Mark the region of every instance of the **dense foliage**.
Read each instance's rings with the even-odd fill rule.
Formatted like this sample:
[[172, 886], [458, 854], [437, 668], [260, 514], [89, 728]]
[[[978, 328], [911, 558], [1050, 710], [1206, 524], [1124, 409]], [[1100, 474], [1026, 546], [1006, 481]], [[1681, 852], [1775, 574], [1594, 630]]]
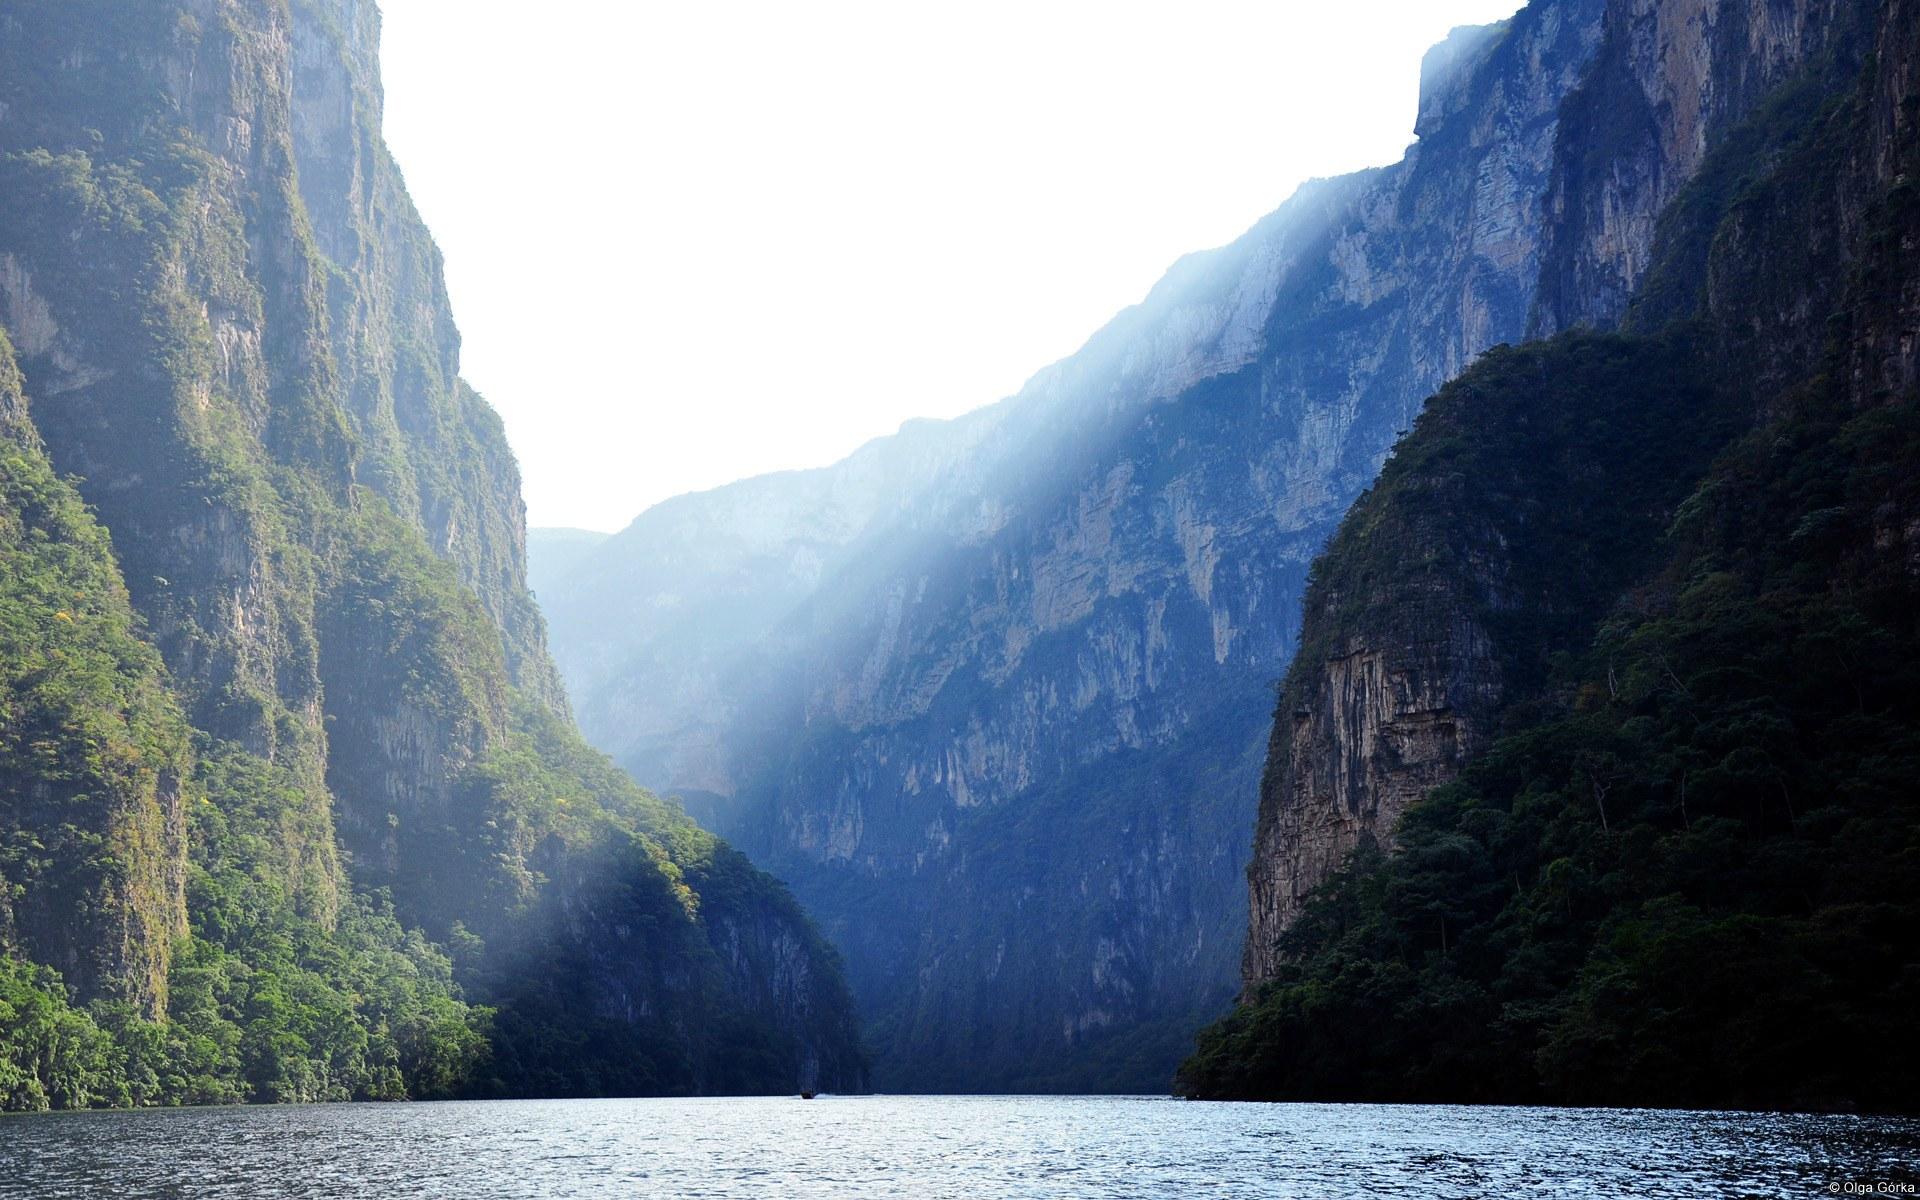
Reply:
[[[446, 955], [399, 925], [379, 902], [353, 898], [329, 925], [299, 914], [282, 859], [284, 825], [304, 819], [299, 790], [258, 759], [230, 747], [208, 748], [195, 772], [184, 725], [152, 650], [138, 640], [103, 532], [30, 444], [10, 443], [0, 454], [0, 494], [9, 517], [0, 541], [0, 693], [7, 801], [0, 844], [0, 933], [6, 944], [71, 945], [83, 973], [105, 997], [76, 1008], [57, 972], [0, 954], [0, 1108], [298, 1099], [389, 1098], [453, 1093], [484, 1056], [487, 1012], [461, 1003]], [[179, 931], [163, 847], [139, 843], [166, 837], [166, 792], [186, 807], [192, 853], [184, 890], [191, 931]], [[127, 909], [151, 923], [117, 942], [92, 923], [115, 909], [101, 893], [135, 890]], [[165, 957], [131, 975], [96, 957], [130, 942], [134, 954], [153, 946]], [[155, 878], [140, 878], [142, 858], [162, 864]], [[153, 1019], [163, 995], [168, 1019]]]
[[[493, 1026], [493, 1061], [483, 1089], [493, 1094], [562, 1096], [766, 1092], [789, 1088], [798, 1064], [813, 1053], [822, 1079], [860, 1078], [866, 1068], [835, 954], [785, 889], [732, 848], [635, 783], [548, 709], [524, 699], [517, 707], [515, 729], [462, 779], [457, 801], [478, 817], [473, 838], [461, 839], [451, 854], [494, 888], [487, 910], [511, 916], [487, 928], [488, 954], [474, 931], [461, 928], [451, 940], [466, 947], [466, 979], [499, 1007]], [[753, 1014], [789, 1004], [838, 1036], [809, 1050], [796, 1035]], [[671, 969], [635, 971], [607, 956], [671, 963]], [[614, 978], [627, 1012], [611, 1009], [608, 982]], [[486, 872], [485, 863], [522, 862], [520, 870]]]
[[[1599, 596], [1582, 621], [1496, 626], [1513, 684], [1498, 737], [1461, 775], [1405, 812], [1391, 854], [1366, 846], [1317, 892], [1282, 940], [1282, 968], [1232, 1015], [1204, 1032], [1177, 1085], [1190, 1096], [1705, 1106], [1912, 1108], [1908, 1079], [1920, 1062], [1910, 1003], [1920, 961], [1920, 576], [1911, 547], [1920, 509], [1920, 395], [1873, 386], [1872, 354], [1909, 320], [1920, 198], [1906, 178], [1864, 207], [1864, 252], [1851, 276], [1829, 286], [1786, 235], [1799, 221], [1815, 246], [1833, 236], [1831, 199], [1859, 161], [1847, 148], [1864, 123], [1852, 101], [1821, 102], [1803, 86], [1787, 89], [1739, 132], [1668, 217], [1666, 254], [1637, 310], [1641, 329], [1667, 322], [1664, 336], [1613, 338], [1629, 354], [1690, 345], [1693, 363], [1751, 415], [1746, 432], [1682, 485], [1630, 585]], [[1619, 534], [1602, 504], [1561, 502], [1536, 537], [1510, 518], [1491, 524], [1521, 559], [1568, 563]], [[1443, 392], [1400, 455], [1432, 483], [1435, 437], [1468, 438], [1470, 455], [1495, 462], [1539, 452], [1513, 424], [1449, 422]], [[1633, 485], [1648, 448], [1698, 433], [1696, 408], [1646, 412], [1635, 437], [1603, 430], [1585, 449], [1616, 461], [1587, 491]], [[1777, 379], [1806, 323], [1794, 292], [1839, 304], [1824, 328], [1826, 372], [1783, 390]], [[1349, 528], [1321, 571], [1338, 576], [1365, 555], [1365, 538]], [[1556, 397], [1578, 373], [1546, 370], [1539, 386]], [[1505, 369], [1497, 358], [1462, 377], [1469, 388]], [[1477, 519], [1471, 503], [1436, 519], [1457, 529]], [[1750, 242], [1758, 231], [1780, 248], [1770, 267]], [[1769, 163], [1773, 173], [1729, 170], [1728, 158]], [[1579, 402], [1605, 408], [1637, 384]]]
[[[355, 905], [333, 931], [294, 917], [268, 897], [241, 886], [216, 898], [228, 908], [214, 916], [226, 944], [196, 933], [177, 952], [172, 973], [172, 1000], [167, 1020], [151, 1020], [126, 1002], [100, 1001], [77, 1007], [52, 969], [0, 956], [0, 1108], [8, 1111], [97, 1106], [427, 1098], [465, 1094], [488, 1055], [489, 1010], [458, 1001], [446, 956], [415, 933], [403, 932], [389, 912]], [[210, 878], [196, 881], [209, 897], [221, 885]]]
[[1669, 569], [1606, 622], [1588, 649], [1559, 663], [1553, 677], [1565, 702], [1526, 715], [1462, 776], [1407, 812], [1395, 854], [1363, 853], [1322, 891], [1287, 936], [1291, 962], [1251, 1005], [1207, 1032], [1182, 1084], [1200, 1094], [1771, 1106], [1910, 1104], [1902, 1082], [1919, 1063], [1907, 997], [1920, 979], [1920, 791], [1920, 638], [1910, 578], [1874, 564], [1874, 512], [1894, 491], [1912, 491], [1911, 465], [1920, 459], [1920, 403], [1911, 401], [1844, 419], [1821, 418], [1818, 407], [1742, 442], [1684, 506], [1671, 536], [1680, 546]]
[[[744, 1007], [715, 951], [724, 949], [749, 979], [795, 971], [794, 955], [831, 964], [834, 958], [781, 887], [673, 808], [638, 788], [546, 706], [521, 698], [487, 753], [454, 783], [462, 820], [417, 843], [447, 874], [414, 873], [414, 886], [439, 878], [496, 941], [495, 950], [438, 906], [416, 898], [415, 911], [449, 920], [442, 945], [400, 923], [386, 894], [340, 887], [331, 825], [293, 771], [187, 728], [154, 651], [141, 641], [104, 532], [30, 441], [13, 441], [0, 462], [0, 674], [8, 803], [0, 811], [0, 974], [0, 1109], [502, 1095], [785, 1090], [802, 1047]], [[368, 590], [342, 611], [363, 613], [362, 632], [398, 631], [379, 657], [402, 672], [392, 691], [457, 715], [490, 702], [501, 707], [499, 650], [439, 563], [410, 546], [385, 514], [361, 543], [379, 566], [353, 573]], [[53, 969], [14, 957], [26, 948], [45, 952], [63, 922], [78, 925], [77, 945], [115, 944], [84, 921], [100, 888], [123, 887], [135, 855], [117, 856], [118, 820], [166, 826], [157, 780], [169, 771], [188, 860], [182, 893], [168, 907], [167, 880], [152, 881], [155, 928], [132, 944], [161, 947], [152, 994], [112, 992], [115, 963], [101, 964], [83, 1005]], [[595, 932], [569, 920], [576, 906], [603, 913], [638, 960], [676, 962], [646, 1006], [659, 1016], [593, 1015], [608, 966], [594, 961]], [[845, 994], [831, 969], [798, 986], [829, 1022], [838, 1014], [849, 1072], [862, 1070]], [[500, 1010], [467, 1004], [455, 979], [455, 954], [467, 985], [502, 1001]], [[698, 1026], [684, 1020], [689, 1002], [709, 1014]], [[455, 669], [477, 659], [492, 672]]]
[[[104, 533], [69, 486], [57, 478], [24, 424], [0, 429], [0, 948], [31, 939], [90, 986], [111, 987], [117, 996], [153, 1008], [164, 996], [169, 943], [183, 925], [179, 878], [166, 863], [179, 844], [180, 790], [189, 763], [187, 726], [171, 696], [157, 655], [136, 636], [134, 619]], [[10, 347], [0, 334], [0, 412], [19, 407], [19, 389]]]
[[[13, 419], [0, 442], [0, 778], [0, 948], [30, 947], [70, 962], [97, 999], [78, 1007], [57, 970], [0, 953], [0, 1109], [140, 1104], [404, 1097], [454, 1094], [485, 1058], [488, 1011], [463, 1004], [446, 955], [399, 924], [379, 898], [350, 898], [335, 912], [330, 860], [288, 863], [287, 848], [329, 842], [331, 829], [299, 831], [313, 817], [296, 779], [236, 747], [201, 738], [198, 754], [155, 652], [141, 640], [106, 536], [70, 485], [55, 476], [27, 427], [10, 348], [0, 335], [0, 409]], [[184, 879], [170, 876], [168, 841], [190, 845]], [[122, 912], [141, 924], [115, 938]], [[153, 955], [152, 961], [118, 962], [116, 954]]]

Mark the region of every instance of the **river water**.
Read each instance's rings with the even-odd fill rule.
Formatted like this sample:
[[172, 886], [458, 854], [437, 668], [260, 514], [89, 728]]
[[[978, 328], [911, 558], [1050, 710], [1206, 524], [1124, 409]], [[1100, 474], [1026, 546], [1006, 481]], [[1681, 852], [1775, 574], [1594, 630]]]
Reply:
[[205, 1109], [0, 1117], [0, 1196], [237, 1198], [814, 1197], [935, 1200], [1007, 1197], [1481, 1197], [1526, 1194], [1559, 1197], [1662, 1197], [1899, 1195], [1920, 1180], [1920, 1122], [1843, 1116], [1407, 1106], [1202, 1104], [1157, 1098], [874, 1097], [537, 1101]]

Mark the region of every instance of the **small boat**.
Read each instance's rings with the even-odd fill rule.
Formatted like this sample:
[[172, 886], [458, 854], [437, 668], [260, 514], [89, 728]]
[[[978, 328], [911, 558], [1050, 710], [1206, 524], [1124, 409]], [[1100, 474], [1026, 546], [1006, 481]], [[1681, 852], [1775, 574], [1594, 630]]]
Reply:
[[800, 1094], [800, 1098], [804, 1100], [811, 1100], [815, 1098], [816, 1094], [814, 1091], [808, 1090], [803, 1090]]

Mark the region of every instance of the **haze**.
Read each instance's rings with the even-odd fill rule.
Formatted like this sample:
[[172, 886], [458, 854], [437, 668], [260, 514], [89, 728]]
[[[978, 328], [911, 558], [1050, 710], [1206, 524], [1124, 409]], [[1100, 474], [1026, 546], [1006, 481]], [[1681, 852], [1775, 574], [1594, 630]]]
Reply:
[[822, 3], [607, 4], [600, 0], [548, 0], [536, 21], [508, 0], [385, 0], [386, 135], [445, 254], [467, 376], [500, 410], [521, 463], [531, 523], [614, 530], [662, 498], [773, 470], [826, 464], [914, 416], [951, 416], [1007, 395], [1143, 293], [1179, 255], [1230, 240], [1306, 180], [1396, 160], [1411, 138], [1420, 56], [1452, 26], [1510, 16], [1518, 0], [1358, 0], [1324, 8], [1282, 3]]

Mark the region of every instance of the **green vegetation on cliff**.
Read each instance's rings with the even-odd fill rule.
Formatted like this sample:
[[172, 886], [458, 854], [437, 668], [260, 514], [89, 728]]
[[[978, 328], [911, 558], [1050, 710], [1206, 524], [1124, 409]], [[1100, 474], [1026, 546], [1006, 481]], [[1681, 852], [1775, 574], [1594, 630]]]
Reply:
[[152, 1012], [164, 1007], [170, 946], [185, 924], [179, 856], [182, 838], [182, 790], [190, 769], [187, 725], [167, 687], [159, 656], [136, 636], [136, 623], [106, 537], [70, 486], [56, 478], [31, 431], [10, 344], [0, 336], [0, 477], [0, 796], [0, 949], [28, 948], [90, 988]]
[[193, 901], [205, 914], [172, 962], [170, 1006], [165, 1020], [153, 1020], [125, 1002], [98, 1000], [80, 1007], [51, 968], [0, 957], [0, 1110], [225, 1103], [431, 1098], [470, 1094], [489, 1055], [490, 1010], [459, 1001], [446, 955], [415, 933], [404, 932], [389, 912], [354, 904], [332, 930], [294, 916], [271, 891], [196, 872]]
[[336, 0], [82, 0], [54, 5], [0, 0], [0, 320], [12, 338], [0, 340], [0, 1007], [0, 1108], [563, 1092], [858, 1088], [864, 1069], [837, 963], [778, 885], [615, 771], [574, 734], [526, 585], [519, 477], [498, 418], [463, 381], [437, 252], [378, 136], [377, 10]]
[[[508, 913], [510, 919], [480, 928], [493, 952], [475, 974], [476, 986], [499, 1004], [490, 1089], [496, 1094], [581, 1095], [681, 1093], [761, 1093], [788, 1090], [794, 1079], [859, 1080], [867, 1070], [835, 954], [782, 885], [679, 811], [646, 792], [546, 708], [523, 700], [514, 733], [466, 773], [456, 801], [481, 817], [477, 838], [459, 851], [466, 861], [515, 865], [491, 876], [492, 902], [475, 910]], [[635, 973], [620, 961], [624, 958], [666, 958], [673, 971]], [[753, 1014], [790, 1007], [801, 1019], [783, 1027]]]
[[[54, 476], [31, 433], [10, 348], [0, 334], [0, 410], [8, 417], [0, 451], [0, 772], [8, 801], [0, 810], [0, 958], [0, 1109], [126, 1104], [377, 1098], [453, 1093], [485, 1055], [485, 1013], [460, 1002], [446, 957], [372, 901], [353, 899], [325, 924], [298, 912], [331, 893], [330, 864], [288, 862], [289, 849], [332, 837], [330, 829], [299, 830], [310, 817], [296, 781], [238, 748], [202, 741], [199, 755], [156, 652], [142, 641], [107, 538], [70, 485]], [[10, 956], [56, 964], [93, 1002], [75, 1008], [59, 971]]]
[[[1920, 394], [1898, 367], [1920, 277], [1920, 211], [1910, 97], [1904, 103], [1906, 173], [1877, 186], [1863, 136], [1887, 87], [1816, 87], [1830, 62], [1777, 95], [1728, 138], [1663, 221], [1659, 259], [1621, 337], [1572, 336], [1488, 358], [1435, 398], [1372, 496], [1358, 505], [1317, 571], [1324, 585], [1370, 569], [1369, 528], [1422, 526], [1485, 591], [1506, 585], [1460, 548], [1489, 546], [1541, 564], [1517, 609], [1574, 618], [1518, 624], [1484, 613], [1507, 669], [1496, 735], [1460, 774], [1405, 811], [1389, 851], [1366, 844], [1314, 894], [1280, 939], [1278, 967], [1231, 1016], [1204, 1031], [1176, 1086], [1195, 1097], [1533, 1102], [1693, 1106], [1913, 1108], [1908, 1080], [1920, 1063], [1909, 1000], [1920, 971], [1920, 472]], [[1682, 373], [1708, 381], [1745, 425], [1709, 462], [1648, 485], [1650, 459], [1714, 426], [1698, 406], [1646, 407], [1624, 428], [1600, 419]], [[1593, 411], [1594, 425], [1562, 427], [1544, 452], [1530, 419], [1470, 420], [1469, 397], [1516, 384], [1514, 362], [1531, 357], [1536, 405]], [[1603, 464], [1597, 475], [1539, 481], [1547, 521], [1529, 523], [1520, 504], [1491, 505], [1481, 484], [1575, 447]], [[1638, 547], [1609, 510], [1616, 490], [1649, 498], [1665, 519]], [[1636, 367], [1597, 394], [1572, 356], [1597, 343]], [[1580, 566], [1614, 545], [1627, 577], [1600, 591]], [[1439, 511], [1413, 511], [1450, 478], [1468, 501]], [[1348, 612], [1318, 634], [1360, 632]]]
[[[1554, 656], [1542, 699], [1508, 710], [1509, 728], [1461, 777], [1407, 811], [1392, 855], [1365, 849], [1322, 890], [1284, 937], [1285, 966], [1249, 1005], [1205, 1033], [1179, 1084], [1188, 1094], [1272, 1098], [1524, 1101], [1720, 1106], [1908, 1105], [1901, 1082], [1918, 1065], [1905, 995], [1920, 979], [1911, 951], [1920, 937], [1920, 647], [1912, 579], [1874, 551], [1875, 510], [1892, 501], [1914, 511], [1910, 465], [1920, 459], [1920, 402], [1837, 415], [1820, 395], [1733, 449], [1682, 505], [1667, 539], [1671, 560], [1608, 615], [1586, 648]], [[1512, 444], [1502, 429], [1485, 428], [1488, 451]]]

